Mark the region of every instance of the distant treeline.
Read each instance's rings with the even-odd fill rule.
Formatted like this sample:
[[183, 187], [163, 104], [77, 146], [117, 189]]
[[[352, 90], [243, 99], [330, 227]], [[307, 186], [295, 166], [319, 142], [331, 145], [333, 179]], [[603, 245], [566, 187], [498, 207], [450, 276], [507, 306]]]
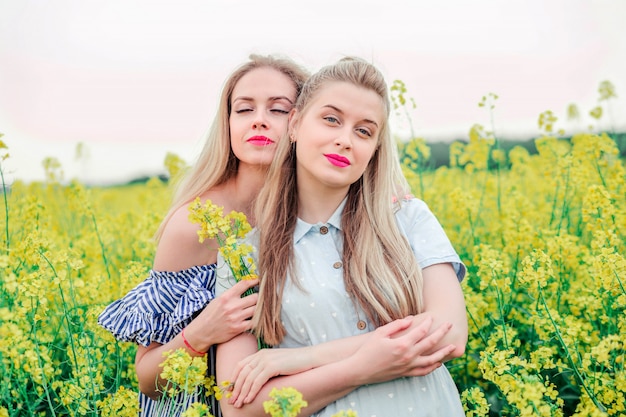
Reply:
[[[435, 169], [442, 166], [448, 166], [450, 162], [450, 154], [449, 152], [450, 144], [454, 142], [460, 142], [467, 143], [468, 139], [459, 139], [454, 141], [438, 142], [428, 142], [427, 145], [431, 150], [431, 154], [427, 164], [428, 168]], [[535, 144], [535, 139], [521, 140], [499, 139], [499, 148], [508, 153], [513, 147], [520, 146], [524, 148], [531, 154], [536, 154], [537, 150]], [[610, 134], [608, 135], [617, 143], [621, 158], [626, 158], [626, 132]], [[144, 183], [153, 177], [147, 176], [138, 177], [125, 184], [127, 185]], [[160, 174], [157, 177], [164, 182], [170, 180], [166, 174]], [[563, 137], [564, 140], [571, 140], [571, 137]]]
[[[449, 148], [451, 143], [456, 142], [468, 143], [468, 139], [459, 139], [451, 142], [428, 142], [427, 144], [431, 151], [428, 167], [433, 168], [437, 168], [441, 166], [449, 166], [450, 158]], [[531, 154], [536, 154], [537, 150], [535, 143], [535, 139], [520, 140], [499, 139], [499, 147], [508, 154], [511, 149], [517, 146], [523, 147]], [[620, 152], [620, 158], [626, 158], [626, 132], [610, 134], [609, 135], [616, 143]], [[562, 137], [563, 140], [571, 140], [571, 137]]]

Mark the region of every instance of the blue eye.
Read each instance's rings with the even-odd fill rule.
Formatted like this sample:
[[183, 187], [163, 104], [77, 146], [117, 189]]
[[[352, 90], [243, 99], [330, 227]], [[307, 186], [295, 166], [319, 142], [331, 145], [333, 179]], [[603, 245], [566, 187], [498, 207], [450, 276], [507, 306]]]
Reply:
[[371, 134], [369, 130], [362, 128], [358, 128], [357, 131], [359, 133], [362, 135], [366, 136], [371, 137]]
[[332, 116], [328, 116], [324, 117], [324, 119], [329, 122], [335, 124], [333, 123], [338, 123], [339, 121], [338, 119]]

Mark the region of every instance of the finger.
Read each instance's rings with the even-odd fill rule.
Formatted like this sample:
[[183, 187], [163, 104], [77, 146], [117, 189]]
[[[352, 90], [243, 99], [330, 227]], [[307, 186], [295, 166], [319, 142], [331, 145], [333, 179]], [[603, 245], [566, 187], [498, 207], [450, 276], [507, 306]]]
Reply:
[[235, 384], [235, 383], [239, 378], [239, 376], [242, 370], [245, 365], [245, 362], [239, 362], [236, 366], [233, 373], [233, 376], [231, 380], [233, 385]]
[[245, 372], [245, 377], [241, 383], [238, 388], [238, 397], [234, 404], [236, 407], [240, 407], [244, 405], [244, 400], [247, 396], [253, 383], [255, 376], [258, 371], [254, 369], [249, 362], [244, 368]]
[[402, 331], [408, 328], [411, 324], [411, 320], [407, 318], [395, 320], [385, 325], [378, 328], [379, 333], [384, 337], [390, 337], [397, 333]]
[[443, 359], [449, 355], [456, 347], [453, 345], [447, 345], [428, 355], [420, 356], [416, 362], [416, 368], [426, 368], [431, 367], [435, 365], [443, 363]]
[[237, 283], [232, 287], [233, 289], [238, 288], [234, 291], [237, 291], [241, 296], [246, 291], [251, 288], [255, 287], [259, 282], [258, 278], [253, 280], [244, 280], [240, 281]]
[[451, 323], [444, 323], [438, 327], [434, 332], [418, 341], [417, 344], [419, 347], [421, 352], [428, 352], [437, 345], [450, 330], [452, 326]]
[[242, 390], [242, 387], [245, 383], [246, 379], [248, 375], [252, 369], [247, 361], [240, 366], [237, 366], [238, 370], [237, 374], [233, 381], [233, 388], [230, 400], [229, 401], [230, 404], [234, 404], [236, 407], [239, 402], [240, 407], [242, 402], [239, 397]]
[[405, 334], [399, 337], [404, 337], [411, 341], [415, 344], [419, 343], [428, 333], [432, 324], [433, 320], [431, 316], [426, 316], [426, 318], [416, 326], [412, 328]]
[[247, 404], [253, 402], [256, 397], [265, 384], [270, 378], [270, 375], [266, 372], [259, 372], [251, 384], [250, 389], [247, 395], [244, 399], [244, 403]]
[[256, 305], [253, 305], [246, 307], [242, 310], [244, 315], [245, 319], [247, 319], [251, 318], [254, 314], [256, 307]]
[[258, 295], [257, 293], [237, 299], [240, 304], [242, 308], [246, 308], [255, 307], [258, 301]]
[[419, 367], [414, 368], [410, 375], [408, 376], [424, 376], [429, 374], [434, 371], [442, 365], [441, 361], [427, 366]]

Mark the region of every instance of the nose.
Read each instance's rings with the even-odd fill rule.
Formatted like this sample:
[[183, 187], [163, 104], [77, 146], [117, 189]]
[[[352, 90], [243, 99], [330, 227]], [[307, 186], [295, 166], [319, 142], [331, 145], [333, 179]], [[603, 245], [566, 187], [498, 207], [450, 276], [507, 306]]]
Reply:
[[351, 132], [346, 130], [342, 130], [338, 132], [337, 131], [337, 135], [335, 139], [335, 145], [339, 147], [347, 149], [351, 149]]
[[268, 124], [267, 120], [263, 114], [261, 113], [263, 112], [258, 112], [253, 120], [252, 128], [255, 129], [268, 128]]

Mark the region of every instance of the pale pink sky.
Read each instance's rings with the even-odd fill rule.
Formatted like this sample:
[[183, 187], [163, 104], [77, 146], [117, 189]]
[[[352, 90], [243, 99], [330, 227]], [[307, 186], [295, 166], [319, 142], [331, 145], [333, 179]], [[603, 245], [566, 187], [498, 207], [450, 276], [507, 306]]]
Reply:
[[[463, 139], [474, 122], [490, 128], [488, 112], [476, 106], [482, 96], [492, 91], [500, 96], [495, 109], [496, 132], [503, 137], [537, 136], [537, 116], [550, 108], [561, 120], [557, 127], [574, 128], [565, 118], [566, 105], [577, 102], [583, 115], [582, 127], [592, 122], [586, 112], [596, 105], [598, 84], [607, 78], [615, 85], [619, 98], [612, 103], [615, 126], [626, 129], [626, 2], [607, 0], [530, 0], [418, 1], [318, 0], [309, 2], [229, 0], [146, 1], [23, 0], [12, 2], [0, 0], [0, 131], [12, 154], [4, 166], [10, 177], [31, 180], [44, 178], [40, 160], [47, 156], [57, 157], [63, 164], [67, 179], [74, 177], [90, 182], [120, 181], [133, 176], [159, 172], [166, 152], [173, 151], [190, 161], [199, 150], [201, 138], [213, 116], [218, 94], [226, 75], [252, 52], [288, 54], [312, 70], [349, 53], [370, 59], [382, 69], [390, 83], [395, 79], [403, 80], [418, 105], [412, 116], [416, 133], [430, 140]], [[88, 160], [74, 161], [74, 148], [83, 141], [90, 155]], [[396, 122], [397, 132], [405, 132], [402, 122]]]

